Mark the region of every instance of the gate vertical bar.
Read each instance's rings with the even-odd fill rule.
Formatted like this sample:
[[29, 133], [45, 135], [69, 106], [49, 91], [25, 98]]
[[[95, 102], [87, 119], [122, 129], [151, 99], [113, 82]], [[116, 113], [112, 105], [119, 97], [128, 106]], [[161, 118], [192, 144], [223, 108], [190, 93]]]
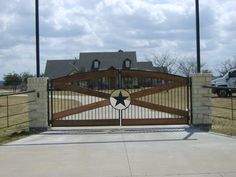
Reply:
[[122, 71], [120, 69], [118, 72], [118, 88], [121, 89], [122, 89]]
[[54, 82], [50, 81], [50, 87], [51, 101], [51, 121], [50, 121], [53, 126], [53, 110], [54, 112], [53, 105], [54, 107], [53, 102], [53, 83]]
[[49, 104], [50, 101], [49, 94], [50, 96], [49, 91], [50, 93], [49, 83], [49, 79], [47, 82], [47, 107], [48, 121], [48, 126], [50, 126], [50, 102]]
[[[120, 69], [118, 72], [118, 85], [119, 89], [122, 89], [123, 88], [122, 81], [123, 83], [122, 78], [122, 72]], [[119, 110], [119, 116], [120, 122], [120, 126], [122, 126], [123, 122], [122, 121], [123, 115], [122, 117], [122, 112], [123, 111]]]
[[122, 126], [122, 110], [119, 110], [119, 114], [120, 122], [120, 126]]

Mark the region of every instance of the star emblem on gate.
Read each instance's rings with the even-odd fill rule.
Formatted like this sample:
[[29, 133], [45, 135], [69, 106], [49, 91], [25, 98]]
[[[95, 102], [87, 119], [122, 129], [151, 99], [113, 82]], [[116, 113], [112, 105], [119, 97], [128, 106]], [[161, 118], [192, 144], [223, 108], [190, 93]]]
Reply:
[[114, 108], [118, 110], [122, 110], [128, 108], [128, 105], [129, 107], [131, 101], [129, 92], [126, 92], [128, 91], [122, 89], [118, 89], [118, 90], [113, 91], [110, 97], [110, 103], [112, 106]]
[[122, 104], [122, 105], [126, 106], [124, 101], [126, 101], [124, 100], [128, 98], [128, 96], [123, 96], [121, 91], [120, 90], [119, 96], [115, 97], [112, 98], [115, 98], [117, 100], [116, 105], [117, 107], [118, 104]]

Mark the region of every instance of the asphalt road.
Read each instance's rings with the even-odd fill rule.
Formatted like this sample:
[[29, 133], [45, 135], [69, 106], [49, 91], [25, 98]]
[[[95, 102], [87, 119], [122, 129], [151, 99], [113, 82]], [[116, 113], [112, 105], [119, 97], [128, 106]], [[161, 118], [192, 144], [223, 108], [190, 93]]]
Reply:
[[236, 177], [236, 139], [229, 137], [214, 134], [201, 131], [197, 129], [188, 128], [187, 126], [160, 126], [158, 127], [106, 127], [90, 128], [86, 127], [82, 128], [54, 128], [46, 132], [37, 135], [33, 135], [24, 139], [8, 144], [0, 146], [0, 176], [3, 177], [106, 177], [161, 177], [165, 176], [178, 177]]

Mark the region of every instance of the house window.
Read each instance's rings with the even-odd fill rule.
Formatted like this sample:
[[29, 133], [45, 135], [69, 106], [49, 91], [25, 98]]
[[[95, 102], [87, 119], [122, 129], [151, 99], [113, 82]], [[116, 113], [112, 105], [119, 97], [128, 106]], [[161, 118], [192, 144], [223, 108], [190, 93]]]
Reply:
[[123, 68], [129, 69], [130, 67], [131, 69], [131, 60], [127, 58], [128, 59], [124, 60], [123, 64]]
[[99, 69], [100, 63], [100, 61], [96, 59], [96, 60], [93, 61], [92, 69], [96, 69], [95, 70]]

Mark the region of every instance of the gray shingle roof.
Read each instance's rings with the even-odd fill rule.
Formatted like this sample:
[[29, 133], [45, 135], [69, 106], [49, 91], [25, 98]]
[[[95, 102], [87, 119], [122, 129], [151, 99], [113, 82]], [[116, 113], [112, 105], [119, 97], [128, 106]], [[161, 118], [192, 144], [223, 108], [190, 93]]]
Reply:
[[95, 59], [99, 60], [100, 64], [99, 70], [105, 70], [111, 68], [109, 67], [113, 67], [117, 69], [122, 69], [123, 67], [123, 62], [128, 58], [131, 62], [131, 69], [147, 70], [152, 71], [162, 71], [161, 68], [154, 67], [151, 61], [143, 62], [137, 62], [136, 53], [136, 52], [131, 51], [129, 52], [98, 52], [84, 53], [80, 53], [80, 58], [79, 60], [75, 59], [61, 60], [48, 60], [46, 64], [45, 72], [45, 76], [50, 78], [51, 79], [57, 78], [68, 75], [81, 68], [83, 68], [87, 71], [91, 71], [93, 62]]
[[57, 78], [68, 75], [76, 69], [73, 66], [73, 65], [78, 66], [78, 61], [70, 59], [68, 60], [47, 60], [45, 71], [45, 76], [50, 78], [51, 79]]
[[139, 62], [137, 63], [138, 69], [143, 70], [153, 70], [153, 65], [151, 61], [148, 61], [144, 62]]
[[96, 52], [92, 53], [80, 53], [80, 57], [79, 62], [80, 67], [86, 68], [87, 71], [91, 70], [92, 64], [95, 59], [99, 60], [100, 62], [100, 70], [105, 70], [113, 66], [114, 67], [117, 69], [122, 69], [124, 60], [128, 59], [127, 58], [131, 60], [131, 69], [137, 69], [137, 65], [136, 52]]

